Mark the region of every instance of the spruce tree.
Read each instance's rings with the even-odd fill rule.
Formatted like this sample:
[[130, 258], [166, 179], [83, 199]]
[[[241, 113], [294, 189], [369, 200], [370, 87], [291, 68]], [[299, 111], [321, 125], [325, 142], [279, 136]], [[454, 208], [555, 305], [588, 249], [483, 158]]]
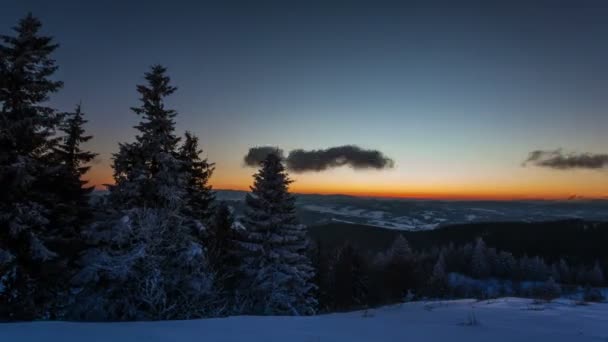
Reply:
[[403, 235], [399, 234], [391, 246], [387, 254], [388, 258], [393, 258], [401, 260], [405, 260], [411, 257], [412, 251], [408, 242]]
[[563, 258], [560, 258], [558, 268], [560, 281], [564, 284], [569, 284], [573, 283], [573, 278], [571, 270], [569, 266]]
[[235, 229], [234, 224], [234, 217], [231, 209], [225, 202], [221, 202], [216, 208], [208, 226], [206, 244], [210, 270], [213, 272], [215, 280], [215, 287], [219, 291], [228, 313], [231, 312], [240, 304], [235, 302], [237, 294], [236, 293], [238, 281], [241, 277], [239, 269], [240, 263], [237, 244], [240, 232]]
[[137, 86], [141, 103], [140, 107], [133, 107], [132, 111], [142, 117], [141, 122], [135, 127], [139, 132], [135, 142], [120, 144], [118, 153], [114, 155], [113, 163], [115, 184], [109, 186], [112, 202], [120, 208], [169, 208], [180, 208], [184, 206], [185, 197], [183, 169], [183, 165], [177, 152], [177, 146], [180, 139], [175, 133], [175, 124], [174, 119], [177, 114], [174, 110], [166, 109], [165, 98], [174, 93], [177, 88], [170, 84], [170, 78], [166, 74], [166, 68], [155, 64], [145, 75], [146, 84]]
[[486, 278], [490, 273], [489, 266], [487, 260], [487, 249], [485, 243], [482, 238], [478, 238], [476, 242], [472, 257], [471, 263], [473, 275], [477, 278], [482, 279]]
[[0, 317], [7, 319], [29, 319], [54, 316], [55, 312], [53, 301], [65, 290], [60, 276], [63, 262], [53, 244], [55, 239], [61, 235], [60, 229], [51, 218], [58, 198], [52, 185], [59, 167], [54, 160], [52, 151], [58, 140], [55, 136], [55, 131], [60, 121], [60, 117], [55, 110], [43, 104], [62, 87], [62, 82], [51, 79], [58, 67], [50, 56], [58, 46], [51, 37], [40, 34], [41, 22], [29, 13], [14, 29], [15, 36], [4, 35], [0, 38], [0, 189], [0, 253], [4, 256], [0, 262]]
[[190, 132], [186, 132], [184, 141], [179, 152], [180, 159], [183, 163], [185, 178], [185, 184], [187, 215], [202, 223], [206, 224], [212, 214], [212, 210], [211, 206], [215, 196], [209, 183], [209, 180], [214, 170], [214, 163], [209, 163], [207, 159], [201, 159], [200, 155], [203, 151], [198, 148], [198, 138]]
[[305, 227], [297, 222], [295, 211], [295, 198], [288, 192], [288, 187], [291, 182], [280, 157], [271, 152], [261, 164], [261, 168], [254, 176], [254, 182], [250, 192], [246, 197], [246, 208], [243, 222], [247, 229], [245, 240], [241, 244], [245, 249], [242, 270], [247, 280], [245, 288], [249, 290], [252, 312], [259, 314], [290, 314], [297, 315], [315, 313], [316, 301], [312, 294], [314, 289], [312, 281], [314, 272], [307, 254], [307, 243]]
[[506, 279], [514, 279], [516, 276], [517, 264], [516, 260], [510, 252], [500, 251], [498, 255], [498, 270], [496, 271], [499, 277]]
[[91, 215], [89, 203], [90, 195], [94, 188], [93, 186], [87, 186], [87, 181], [82, 179], [84, 175], [90, 168], [89, 163], [95, 158], [96, 154], [83, 149], [82, 144], [90, 140], [93, 137], [85, 134], [84, 124], [88, 123], [84, 118], [84, 114], [79, 103], [76, 107], [74, 112], [68, 113], [64, 113], [64, 120], [60, 127], [60, 129], [64, 134], [55, 150], [55, 152], [58, 163], [62, 165], [59, 175], [60, 179], [55, 185], [62, 198], [61, 204], [57, 207], [62, 211], [60, 217], [64, 226], [71, 226], [75, 230], [89, 219]]
[[360, 252], [348, 242], [339, 249], [332, 269], [333, 281], [331, 294], [336, 308], [342, 310], [347, 309], [351, 309], [355, 307], [360, 308], [364, 305], [368, 304], [367, 301], [369, 290], [369, 284], [364, 259]]
[[386, 284], [386, 295], [389, 300], [396, 301], [403, 299], [408, 289], [413, 288], [415, 284], [414, 275], [414, 268], [415, 262], [413, 259], [413, 254], [408, 242], [403, 235], [399, 234], [389, 249], [386, 254], [387, 258], [384, 267], [384, 281]]
[[432, 294], [437, 296], [444, 297], [447, 295], [448, 287], [448, 279], [446, 271], [446, 267], [444, 253], [445, 252], [441, 251], [435, 264], [429, 281], [429, 286]]
[[602, 286], [604, 282], [604, 274], [600, 265], [598, 261], [596, 261], [592, 269], [590, 270], [588, 278], [589, 278], [590, 285], [598, 287]]
[[140, 132], [133, 143], [121, 144], [118, 152], [114, 157], [114, 177], [117, 184], [110, 186], [110, 209], [106, 220], [99, 220], [88, 228], [84, 235], [92, 246], [82, 255], [80, 271], [74, 279], [74, 285], [83, 289], [79, 294], [79, 303], [73, 308], [72, 317], [79, 318], [123, 320], [128, 319], [184, 319], [216, 314], [216, 297], [212, 288], [214, 281], [209, 269], [204, 247], [199, 238], [193, 235], [191, 223], [193, 219], [188, 214], [185, 162], [180, 158], [174, 120], [176, 112], [165, 107], [165, 98], [175, 91], [164, 67], [154, 66], [145, 76], [147, 85], [139, 85], [137, 89], [141, 96], [141, 106], [132, 110], [143, 118], [136, 128]]

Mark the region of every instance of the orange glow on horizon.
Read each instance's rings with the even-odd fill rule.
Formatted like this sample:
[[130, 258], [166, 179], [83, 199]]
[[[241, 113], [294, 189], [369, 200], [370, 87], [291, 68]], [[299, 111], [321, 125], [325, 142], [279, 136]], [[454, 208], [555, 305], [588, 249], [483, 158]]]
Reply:
[[[564, 200], [574, 196], [587, 199], [608, 199], [608, 185], [604, 181], [605, 174], [594, 172], [566, 173], [558, 173], [541, 170], [516, 168], [507, 170], [498, 169], [494, 172], [474, 173], [461, 172], [456, 177], [452, 171], [439, 173], [425, 172], [411, 172], [407, 175], [397, 172], [376, 173], [372, 172], [356, 172], [343, 168], [322, 173], [290, 174], [293, 181], [289, 190], [295, 193], [328, 195], [338, 194], [362, 197], [402, 198], [444, 200], [532, 200], [536, 199], [555, 200]], [[210, 184], [216, 189], [248, 191], [253, 179], [252, 177], [256, 170], [224, 162], [211, 177]], [[113, 184], [112, 169], [108, 164], [92, 168], [85, 178], [99, 190], [105, 189], [104, 184]], [[434, 168], [433, 171], [444, 169]]]
[[[299, 186], [295, 182], [290, 188], [291, 192], [302, 194], [337, 195], [345, 195], [359, 197], [370, 197], [404, 199], [452, 200], [495, 200], [499, 201], [518, 200], [561, 200], [566, 199], [574, 194], [566, 192], [552, 192], [538, 191], [531, 192], [507, 190], [497, 191], [495, 189], [485, 189], [477, 187], [475, 190], [452, 189], [452, 191], [432, 190], [433, 189], [412, 191], [395, 189], [387, 189], [380, 187], [375, 187], [375, 190], [367, 190], [363, 188], [357, 188], [339, 187]], [[249, 191], [250, 184], [224, 183], [212, 182], [211, 183], [214, 189], [219, 190], [226, 190]], [[113, 184], [112, 177], [106, 177], [98, 182], [92, 182], [97, 190], [106, 190], [105, 184]], [[584, 197], [589, 199], [598, 198], [605, 198], [608, 196], [600, 195], [594, 196]]]

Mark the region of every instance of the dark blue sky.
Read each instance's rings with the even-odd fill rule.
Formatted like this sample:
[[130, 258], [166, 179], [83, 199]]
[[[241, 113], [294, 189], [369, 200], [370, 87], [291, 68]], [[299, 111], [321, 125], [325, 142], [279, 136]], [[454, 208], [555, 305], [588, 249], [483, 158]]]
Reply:
[[66, 111], [81, 99], [91, 121], [89, 127], [96, 137], [91, 147], [102, 156], [91, 177], [97, 182], [110, 179], [109, 159], [118, 142], [131, 140], [136, 116], [128, 111], [137, 101], [135, 86], [151, 63], [165, 64], [179, 89], [170, 102], [180, 113], [179, 130], [190, 129], [200, 136], [207, 155], [219, 165], [214, 181], [218, 187], [246, 187], [251, 171], [241, 167], [241, 158], [250, 146], [272, 144], [285, 148], [324, 148], [348, 143], [379, 149], [396, 160], [396, 169], [383, 172], [356, 172], [346, 169], [295, 177], [301, 191], [380, 192], [410, 194], [467, 194], [517, 196], [566, 196], [573, 193], [593, 196], [608, 195], [608, 185], [602, 172], [558, 172], [520, 167], [529, 150], [563, 148], [567, 150], [598, 153], [607, 150], [605, 132], [608, 125], [608, 2], [596, 1], [459, 2], [459, 6], [445, 2], [392, 3], [333, 1], [322, 2], [86, 1], [51, 1], [1, 0], [0, 32], [5, 33], [29, 10], [42, 19], [46, 31], [62, 45], [55, 55], [61, 68], [57, 76], [65, 82], [65, 88], [51, 100], [56, 107]]

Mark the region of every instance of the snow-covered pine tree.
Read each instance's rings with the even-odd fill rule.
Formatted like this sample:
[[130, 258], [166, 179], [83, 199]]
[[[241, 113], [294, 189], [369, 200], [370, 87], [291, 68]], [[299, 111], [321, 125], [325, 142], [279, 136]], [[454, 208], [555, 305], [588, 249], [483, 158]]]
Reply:
[[137, 86], [137, 90], [140, 94], [141, 107], [133, 107], [132, 111], [141, 116], [142, 120], [135, 128], [140, 132], [136, 137], [136, 142], [120, 144], [118, 153], [113, 156], [113, 163], [115, 184], [109, 187], [112, 203], [120, 208], [184, 208], [185, 192], [183, 171], [183, 164], [178, 155], [177, 148], [180, 138], [176, 136], [174, 119], [177, 114], [174, 110], [167, 109], [165, 105], [165, 98], [174, 93], [177, 88], [170, 84], [170, 78], [166, 74], [166, 68], [155, 64], [145, 75], [147, 84]]
[[480, 279], [486, 278], [490, 273], [489, 266], [487, 260], [487, 248], [485, 243], [482, 238], [478, 238], [475, 245], [472, 256], [472, 271], [474, 276]]
[[[74, 112], [63, 113], [63, 120], [59, 127], [63, 134], [53, 153], [55, 161], [60, 167], [57, 171], [52, 182], [53, 192], [57, 194], [58, 200], [52, 213], [51, 220], [61, 227], [60, 235], [55, 238], [55, 245], [65, 259], [66, 263], [66, 269], [62, 274], [65, 284], [69, 284], [69, 278], [78, 272], [77, 262], [86, 245], [81, 236], [82, 230], [86, 225], [90, 224], [93, 218], [93, 214], [90, 202], [90, 194], [94, 190], [94, 186], [87, 186], [87, 181], [82, 179], [84, 175], [90, 168], [89, 163], [95, 158], [96, 154], [83, 149], [82, 145], [93, 137], [85, 134], [84, 125], [87, 121], [79, 103]], [[62, 302], [64, 309], [73, 304], [73, 296], [69, 295]]]
[[176, 91], [162, 66], [153, 66], [150, 72], [144, 74], [148, 84], [138, 86], [142, 104], [132, 110], [143, 117], [136, 129], [140, 132], [133, 143], [120, 145], [120, 150], [114, 157], [114, 167], [115, 185], [110, 186], [110, 208], [106, 219], [100, 219], [83, 233], [91, 246], [81, 259], [81, 270], [74, 279], [74, 285], [80, 287], [79, 299], [72, 312], [74, 318], [123, 320], [136, 319], [184, 319], [215, 314], [217, 299], [212, 288], [213, 280], [201, 240], [192, 233], [192, 218], [187, 216], [186, 177], [177, 146], [179, 139], [174, 133], [176, 112], [165, 107], [164, 98]]
[[444, 255], [444, 251], [440, 252], [437, 260], [433, 268], [433, 271], [429, 281], [429, 286], [433, 294], [437, 296], [443, 297], [447, 295], [448, 287], [448, 280], [446, 270], [445, 258]]
[[389, 249], [387, 255], [387, 257], [401, 261], [408, 259], [412, 255], [412, 251], [408, 242], [402, 234], [398, 234], [398, 235]]
[[78, 298], [70, 313], [72, 319], [113, 320], [141, 320], [188, 319], [216, 315], [216, 299], [213, 287], [213, 277], [209, 271], [204, 251], [198, 240], [192, 237], [190, 228], [174, 210], [161, 208], [134, 208], [126, 211], [122, 218], [96, 222], [84, 233], [88, 243], [95, 244], [83, 254], [81, 261], [82, 266], [79, 273], [74, 277], [73, 282]]
[[589, 273], [588, 277], [590, 285], [597, 287], [603, 286], [604, 282], [604, 274], [600, 265], [598, 261], [597, 260], [594, 264], [593, 268], [589, 271]]
[[527, 254], [524, 254], [523, 256], [519, 258], [519, 263], [518, 267], [519, 271], [519, 278], [522, 280], [536, 280], [537, 276], [535, 273], [534, 268], [535, 270], [533, 259], [527, 256]]
[[506, 279], [514, 279], [516, 276], [517, 262], [512, 253], [504, 251], [500, 251], [498, 254], [498, 268], [495, 273], [501, 278]]
[[543, 258], [537, 256], [531, 259], [531, 264], [533, 279], [531, 280], [545, 281], [549, 278], [550, 274], [549, 269], [546, 264]]
[[190, 132], [186, 132], [184, 141], [179, 151], [179, 156], [183, 163], [185, 177], [187, 216], [191, 217], [203, 224], [207, 224], [212, 212], [211, 206], [215, 196], [209, 183], [209, 180], [214, 170], [214, 163], [209, 163], [207, 159], [201, 159], [200, 155], [203, 151], [198, 148], [198, 138]]
[[562, 284], [570, 284], [574, 282], [573, 275], [571, 271], [570, 267], [563, 258], [560, 258], [558, 266], [559, 276], [559, 278]]
[[65, 282], [61, 276], [64, 264], [52, 242], [61, 234], [59, 226], [52, 220], [51, 216], [58, 198], [51, 185], [59, 168], [52, 157], [52, 151], [58, 140], [54, 135], [61, 118], [55, 110], [44, 105], [48, 98], [62, 87], [62, 83], [52, 79], [57, 67], [51, 55], [57, 47], [50, 36], [40, 35], [41, 21], [29, 14], [14, 28], [15, 36], [4, 35], [0, 37], [0, 187], [0, 255], [0, 319], [34, 319], [54, 316], [56, 300], [64, 291]]
[[295, 211], [295, 198], [287, 191], [291, 181], [278, 154], [270, 153], [261, 164], [261, 168], [254, 176], [254, 183], [246, 199], [246, 208], [243, 222], [247, 229], [246, 236], [241, 245], [244, 249], [241, 269], [247, 280], [244, 289], [248, 289], [252, 313], [261, 314], [290, 314], [295, 315], [314, 314], [316, 306], [316, 300], [313, 295], [314, 285], [312, 281], [314, 272], [307, 254], [307, 241], [305, 227], [297, 222]]

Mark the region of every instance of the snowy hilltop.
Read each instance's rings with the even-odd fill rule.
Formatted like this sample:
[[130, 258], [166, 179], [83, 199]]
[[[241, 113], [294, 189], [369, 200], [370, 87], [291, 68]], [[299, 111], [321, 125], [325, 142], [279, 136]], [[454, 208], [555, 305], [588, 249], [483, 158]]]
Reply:
[[329, 341], [367, 342], [394, 341], [481, 341], [485, 342], [540, 341], [564, 342], [579, 341], [606, 341], [608, 337], [608, 304], [577, 305], [570, 300], [558, 300], [551, 303], [539, 303], [528, 299], [505, 298], [491, 301], [460, 300], [436, 302], [414, 302], [362, 311], [303, 317], [276, 316], [272, 317], [248, 316], [181, 321], [114, 323], [90, 323], [44, 322], [8, 324], [0, 325], [0, 340], [30, 342], [47, 340], [52, 341], [59, 340], [67, 342], [86, 341], [111, 341], [116, 342], [139, 341], [171, 342], [190, 341], [292, 341], [296, 342]]

